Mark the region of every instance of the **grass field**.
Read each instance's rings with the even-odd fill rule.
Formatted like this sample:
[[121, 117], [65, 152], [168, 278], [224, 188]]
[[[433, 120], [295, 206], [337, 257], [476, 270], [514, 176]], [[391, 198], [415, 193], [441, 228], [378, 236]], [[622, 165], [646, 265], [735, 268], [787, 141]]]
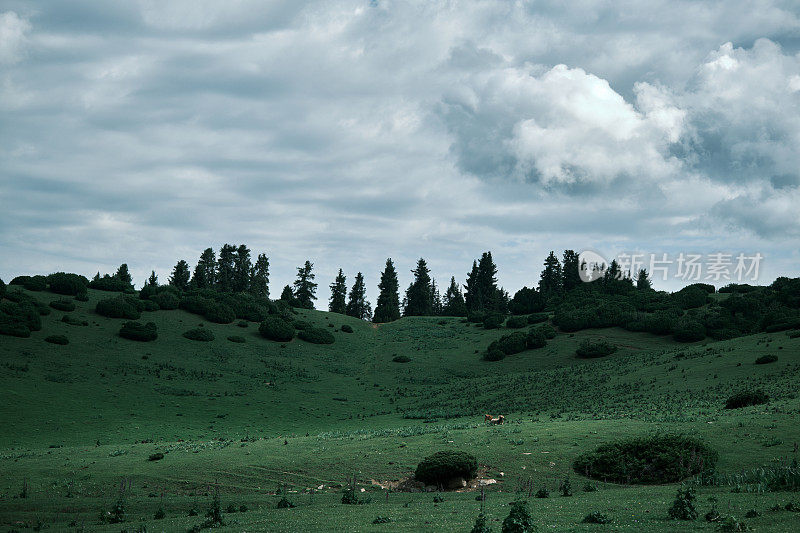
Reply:
[[[800, 513], [769, 508], [800, 502], [800, 493], [759, 490], [758, 484], [698, 486], [698, 521], [669, 521], [666, 514], [680, 485], [628, 486], [600, 483], [596, 492], [583, 492], [586, 479], [571, 470], [575, 456], [616, 438], [659, 433], [683, 433], [703, 438], [720, 453], [717, 472], [731, 474], [796, 460], [800, 431], [800, 340], [781, 333], [755, 335], [721, 342], [681, 344], [664, 337], [612, 328], [558, 335], [545, 348], [526, 351], [492, 363], [480, 360], [482, 351], [509, 329], [485, 330], [456, 318], [408, 318], [378, 327], [352, 318], [318, 311], [300, 311], [297, 317], [334, 332], [335, 344], [318, 346], [296, 339], [284, 344], [260, 338], [256, 322], [244, 327], [203, 323], [217, 336], [213, 342], [192, 342], [180, 334], [204, 321], [200, 317], [178, 310], [143, 313], [142, 320], [157, 323], [159, 338], [144, 344], [117, 336], [122, 321], [95, 315], [95, 303], [109, 294], [89, 290], [90, 299], [68, 315], [88, 322], [87, 327], [62, 323], [63, 311], [42, 317], [43, 329], [27, 339], [0, 336], [0, 424], [0, 528], [5, 531], [42, 527], [52, 530], [131, 531], [185, 531], [201, 522], [216, 489], [225, 510], [232, 504], [238, 511], [223, 515], [229, 531], [394, 530], [469, 531], [481, 507], [474, 490], [443, 493], [443, 502], [433, 503], [434, 494], [397, 492], [386, 488], [410, 476], [423, 456], [444, 449], [466, 450], [478, 457], [481, 478], [498, 481], [486, 487], [486, 512], [497, 532], [512, 500], [527, 498], [535, 524], [547, 531], [619, 530], [624, 531], [717, 530], [702, 518], [715, 496], [720, 513], [743, 518], [750, 509], [761, 513], [745, 523], [758, 531], [800, 531]], [[758, 387], [771, 395], [768, 405], [724, 410], [725, 399], [738, 390]], [[605, 338], [621, 349], [602, 359], [576, 359], [575, 348], [585, 338]], [[372, 502], [364, 506], [340, 504], [346, 477], [353, 474]], [[104, 525], [99, 517], [116, 502], [124, 484], [126, 522]], [[614, 518], [610, 525], [581, 524], [583, 517], [596, 510]], [[506, 415], [504, 426], [485, 426], [483, 413]], [[550, 488], [549, 499], [529, 498], [530, 485]], [[297, 507], [277, 510], [278, 490], [285, 492]], [[562, 497], [557, 487], [569, 475], [575, 495]], [[44, 338], [55, 333], [69, 337], [66, 347], [44, 342]], [[770, 353], [779, 357], [773, 364], [754, 365], [755, 358]], [[29, 293], [45, 303], [57, 297], [48, 293]], [[232, 334], [246, 338], [243, 344], [226, 340]], [[371, 524], [378, 515], [392, 520], [386, 524]], [[411, 358], [407, 363], [392, 362], [397, 355]], [[353, 334], [340, 331], [342, 324], [353, 326]], [[160, 508], [166, 517], [153, 519]]]

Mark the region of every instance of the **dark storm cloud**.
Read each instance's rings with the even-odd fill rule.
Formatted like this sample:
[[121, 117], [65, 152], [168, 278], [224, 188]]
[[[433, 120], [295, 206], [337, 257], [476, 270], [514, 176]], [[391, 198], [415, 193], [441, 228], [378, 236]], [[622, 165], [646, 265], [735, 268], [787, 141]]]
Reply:
[[771, 251], [778, 264], [797, 243], [799, 223], [791, 208], [797, 196], [800, 131], [800, 26], [794, 2], [633, 2], [621, 6], [587, 0], [568, 8], [557, 2], [276, 2], [236, 1], [40, 2], [17, 0], [0, 4], [0, 276], [65, 268], [90, 273], [128, 262], [139, 281], [154, 267], [163, 277], [178, 258], [194, 261], [204, 247], [246, 241], [255, 253], [268, 252], [273, 264], [272, 291], [278, 292], [306, 257], [316, 263], [322, 288], [341, 265], [350, 277], [363, 270], [372, 291], [386, 256], [395, 257], [404, 286], [415, 258], [425, 256], [442, 286], [452, 273], [462, 280], [474, 256], [492, 248], [506, 288], [531, 285], [548, 250], [561, 247], [656, 248], [686, 241], [697, 248], [745, 242]]

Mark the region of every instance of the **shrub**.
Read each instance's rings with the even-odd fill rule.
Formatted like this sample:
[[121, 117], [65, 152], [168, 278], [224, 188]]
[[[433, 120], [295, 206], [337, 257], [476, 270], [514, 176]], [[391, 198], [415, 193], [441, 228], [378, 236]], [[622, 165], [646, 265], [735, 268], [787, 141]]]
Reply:
[[535, 324], [547, 321], [549, 319], [549, 315], [546, 313], [535, 313], [528, 315], [527, 320], [528, 324]]
[[483, 327], [486, 329], [496, 329], [500, 327], [503, 323], [505, 319], [503, 315], [499, 314], [489, 314], [484, 317], [483, 322]]
[[347, 333], [353, 333], [353, 329], [349, 324], [345, 324], [341, 326], [341, 331]]
[[63, 335], [52, 335], [45, 338], [44, 340], [49, 343], [53, 344], [62, 345], [66, 345], [70, 343], [67, 337]]
[[64, 315], [60, 321], [69, 325], [78, 326], [88, 326], [88, 321], [76, 319], [69, 315]]
[[206, 342], [213, 341], [215, 337], [212, 331], [206, 328], [198, 327], [187, 331], [183, 333], [183, 337], [192, 340]]
[[232, 335], [227, 337], [227, 340], [236, 343], [245, 343], [246, 341], [244, 337]]
[[124, 292], [131, 289], [130, 284], [116, 277], [106, 274], [102, 277], [97, 277], [89, 282], [89, 288], [103, 291], [114, 292]]
[[249, 327], [249, 323], [247, 321], [241, 320], [243, 321], [239, 321], [237, 324], [238, 327], [245, 328]]
[[141, 300], [141, 311], [152, 312], [160, 310], [160, 306], [154, 301], [150, 300]]
[[30, 291], [39, 292], [45, 290], [47, 286], [46, 277], [39, 275], [33, 276], [19, 276], [11, 280], [9, 284], [21, 286]]
[[687, 318], [679, 320], [676, 324], [675, 323], [673, 336], [676, 341], [681, 342], [696, 342], [704, 339], [706, 335], [705, 327], [699, 321]]
[[410, 357], [404, 355], [401, 355], [393, 357], [392, 361], [398, 363], [407, 363], [411, 361]]
[[542, 333], [546, 339], [554, 339], [557, 334], [555, 328], [554, 328], [548, 324], [544, 324], [535, 328]]
[[74, 303], [70, 300], [66, 299], [62, 299], [60, 300], [54, 300], [49, 303], [50, 307], [57, 310], [67, 312], [74, 311], [76, 307]]
[[605, 524], [608, 524], [612, 522], [611, 518], [598, 511], [589, 513], [585, 516], [581, 523]]
[[28, 327], [23, 324], [17, 323], [5, 323], [0, 320], [0, 335], [15, 336], [13, 337], [27, 338], [31, 336], [31, 331]]
[[259, 325], [259, 333], [264, 337], [271, 340], [281, 342], [290, 341], [294, 336], [295, 331], [291, 323], [278, 316], [269, 316]]
[[470, 312], [467, 316], [467, 321], [470, 323], [482, 323], [486, 317], [486, 313], [475, 311], [477, 312]]
[[535, 493], [535, 497], [540, 499], [549, 498], [549, 491], [547, 487], [543, 486]]
[[160, 309], [165, 310], [173, 310], [178, 309], [180, 301], [176, 295], [168, 291], [164, 291], [157, 294], [150, 296], [150, 300], [154, 302], [158, 305]]
[[560, 492], [561, 492], [562, 496], [567, 497], [572, 496], [572, 490], [571, 483], [569, 477], [566, 477], [562, 482], [559, 488]]
[[204, 315], [207, 310], [213, 305], [213, 301], [198, 295], [188, 295], [179, 300], [179, 308], [194, 314]]
[[582, 341], [576, 352], [576, 356], [580, 358], [597, 358], [609, 355], [617, 351], [617, 347], [605, 340], [591, 341], [587, 339]]
[[696, 520], [698, 513], [694, 505], [696, 498], [692, 488], [686, 488], [684, 489], [679, 489], [674, 500], [673, 505], [668, 512], [670, 518], [678, 520]]
[[526, 316], [510, 316], [506, 322], [506, 327], [513, 329], [519, 329], [524, 327], [528, 324]]
[[296, 504], [295, 504], [284, 496], [278, 501], [277, 505], [277, 509], [287, 509], [296, 507]]
[[526, 337], [526, 344], [529, 349], [536, 349], [541, 348], [546, 346], [547, 342], [544, 334], [538, 327], [529, 331]]
[[164, 454], [160, 452], [159, 452], [151, 454], [148, 458], [148, 461], [158, 461], [163, 459], [164, 458]]
[[119, 332], [119, 335], [124, 338], [131, 340], [143, 342], [154, 341], [157, 337], [157, 327], [155, 323], [151, 322], [144, 324], [134, 321], [124, 322]]
[[391, 518], [383, 516], [377, 516], [372, 522], [372, 524], [381, 524], [390, 523], [392, 522]]
[[332, 333], [325, 329], [311, 327], [311, 328], [300, 330], [297, 337], [312, 344], [331, 344], [335, 342], [335, 338]]
[[59, 272], [48, 275], [46, 279], [49, 286], [50, 291], [59, 294], [71, 296], [76, 296], [87, 292], [89, 280], [83, 276], [70, 273]]
[[677, 435], [657, 435], [617, 441], [601, 445], [593, 451], [582, 454], [573, 462], [573, 467], [576, 472], [590, 478], [604, 480], [617, 483], [660, 484], [680, 481], [690, 476], [712, 469], [718, 458], [718, 453], [698, 439]]
[[26, 295], [18, 291], [13, 291], [6, 294], [6, 296], [10, 301], [4, 301], [0, 302], [0, 334], [26, 338], [30, 336], [31, 332], [40, 330], [42, 326], [41, 322], [40, 311], [41, 304], [37, 306], [38, 302]]
[[77, 301], [86, 302], [90, 299], [87, 292], [82, 292], [75, 295], [75, 300]]
[[125, 318], [131, 320], [136, 320], [140, 318], [140, 312], [130, 300], [121, 295], [117, 297], [105, 299], [98, 301], [95, 310], [97, 314], [111, 318]]
[[495, 347], [486, 351], [483, 356], [483, 359], [487, 361], [498, 361], [504, 359], [506, 356], [505, 352]]
[[312, 324], [306, 321], [300, 320], [297, 320], [293, 321], [293, 326], [296, 330], [300, 330], [300, 331], [312, 328]]
[[477, 460], [474, 456], [466, 452], [450, 450], [436, 452], [432, 455], [425, 458], [419, 464], [415, 473], [415, 478], [427, 484], [445, 484], [450, 480], [458, 477], [468, 480], [476, 476], [478, 467]]
[[[476, 519], [472, 529], [470, 533], [491, 533], [492, 531], [487, 522], [487, 517], [481, 512]], [[477, 497], [480, 498], [480, 495]]]
[[507, 355], [511, 355], [522, 352], [527, 348], [527, 337], [525, 333], [521, 332], [515, 332], [508, 335], [505, 335], [493, 342], [489, 346], [488, 351], [492, 351], [498, 349], [502, 351]]
[[2, 281], [4, 280], [0, 279], [0, 300], [5, 295], [6, 291], [6, 284]]
[[767, 364], [775, 362], [779, 359], [778, 358], [777, 356], [773, 354], [770, 354], [762, 356], [758, 357], [755, 361], [755, 364]]
[[501, 528], [502, 533], [526, 533], [534, 531], [535, 529], [526, 501], [517, 501], [509, 503], [511, 508], [508, 516], [503, 520]]
[[232, 308], [231, 308], [226, 305], [212, 302], [206, 309], [203, 315], [208, 321], [220, 324], [227, 324], [233, 322], [236, 318], [236, 316]]
[[734, 394], [727, 399], [725, 407], [727, 409], [734, 409], [763, 404], [768, 403], [770, 397], [762, 390], [758, 389], [754, 390], [740, 391]]

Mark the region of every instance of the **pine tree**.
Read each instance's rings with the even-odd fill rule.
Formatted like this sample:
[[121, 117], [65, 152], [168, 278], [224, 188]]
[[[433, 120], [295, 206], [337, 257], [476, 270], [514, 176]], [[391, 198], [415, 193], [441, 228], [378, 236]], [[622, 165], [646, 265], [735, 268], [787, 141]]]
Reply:
[[114, 277], [115, 277], [127, 286], [133, 289], [132, 278], [129, 272], [127, 264], [123, 263], [118, 269]]
[[265, 298], [269, 298], [269, 260], [264, 253], [258, 255], [255, 265], [251, 268], [249, 287], [249, 292], [255, 296]]
[[330, 286], [331, 294], [329, 302], [329, 311], [335, 313], [346, 314], [346, 302], [347, 294], [346, 279], [341, 268], [340, 268], [337, 276], [334, 281]]
[[645, 269], [640, 269], [638, 273], [636, 281], [636, 285], [637, 289], [642, 290], [652, 290], [652, 284], [649, 275]]
[[433, 316], [441, 316], [443, 309], [443, 304], [441, 294], [436, 284], [435, 279], [431, 279], [431, 289], [432, 311]]
[[391, 258], [387, 258], [385, 269], [381, 276], [381, 280], [379, 284], [379, 294], [373, 318], [373, 322], [380, 323], [390, 322], [400, 318], [399, 285], [396, 271]]
[[280, 300], [291, 304], [295, 300], [294, 295], [292, 289], [288, 284], [282, 290], [280, 297]]
[[491, 252], [484, 252], [478, 263], [477, 283], [481, 301], [483, 305], [482, 311], [491, 312], [506, 312], [508, 298], [502, 290], [497, 287], [497, 268], [493, 261]]
[[188, 290], [190, 277], [189, 264], [184, 260], [180, 260], [175, 266], [169, 279], [169, 285], [173, 286], [182, 291]]
[[420, 258], [417, 263], [417, 267], [411, 271], [414, 275], [414, 281], [411, 283], [406, 292], [406, 304], [404, 310], [404, 316], [433, 316], [432, 282], [429, 274], [430, 272], [424, 259]]
[[562, 268], [562, 285], [564, 292], [568, 292], [581, 284], [579, 269], [580, 267], [578, 254], [572, 250], [566, 250], [563, 255]]
[[479, 289], [479, 270], [477, 261], [473, 261], [472, 270], [468, 273], [465, 286], [465, 302], [467, 310], [470, 313], [482, 312], [484, 308], [484, 304], [481, 293]]
[[229, 292], [233, 289], [234, 283], [234, 259], [237, 251], [235, 246], [228, 244], [224, 244], [220, 250], [217, 263], [216, 280], [216, 286], [220, 291]]
[[233, 260], [234, 266], [233, 266], [232, 289], [235, 292], [244, 292], [248, 291], [252, 267], [250, 255], [250, 250], [243, 244], [236, 249]]
[[445, 316], [466, 316], [467, 310], [463, 295], [462, 295], [461, 290], [454, 277], [451, 277], [451, 282], [444, 296], [443, 306], [441, 314]]
[[348, 301], [346, 307], [346, 315], [364, 320], [370, 320], [372, 314], [370, 305], [366, 298], [366, 287], [362, 273], [358, 272], [355, 278], [355, 281], [348, 297]]
[[201, 255], [195, 268], [191, 283], [192, 287], [201, 289], [213, 287], [216, 282], [216, 257], [213, 248], [207, 248]]
[[552, 250], [546, 259], [544, 263], [545, 268], [541, 273], [539, 285], [539, 291], [546, 300], [561, 293], [563, 276], [561, 264]]
[[145, 286], [149, 286], [156, 287], [158, 286], [158, 278], [154, 270], [153, 269], [150, 276], [145, 283]]
[[314, 265], [310, 262], [306, 260], [303, 266], [297, 268], [297, 278], [294, 283], [294, 296], [298, 301], [300, 306], [307, 309], [314, 309], [313, 300], [317, 299], [315, 295], [318, 284], [313, 282], [315, 275], [312, 271]]

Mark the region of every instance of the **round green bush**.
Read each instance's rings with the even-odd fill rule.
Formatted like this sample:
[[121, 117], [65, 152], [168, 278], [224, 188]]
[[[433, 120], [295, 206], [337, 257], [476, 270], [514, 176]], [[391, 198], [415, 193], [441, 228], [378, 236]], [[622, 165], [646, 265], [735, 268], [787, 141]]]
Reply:
[[535, 324], [547, 321], [549, 319], [549, 315], [543, 312], [541, 313], [534, 313], [527, 316], [527, 320], [528, 324]]
[[88, 292], [81, 292], [75, 295], [75, 300], [83, 302], [87, 302], [89, 299]]
[[526, 342], [527, 348], [532, 349], [537, 349], [545, 347], [547, 343], [546, 337], [540, 328], [536, 328], [529, 331], [526, 337]]
[[247, 321], [243, 320], [241, 322], [240, 320], [237, 324], [238, 327], [245, 328], [249, 327], [249, 323]]
[[66, 345], [70, 343], [67, 337], [62, 335], [52, 335], [45, 338], [44, 340], [49, 343], [53, 344], [62, 345]]
[[581, 343], [576, 351], [576, 356], [580, 358], [597, 358], [609, 355], [617, 351], [617, 347], [605, 340], [591, 341], [587, 339], [581, 342]]
[[47, 281], [45, 276], [36, 275], [34, 276], [19, 276], [11, 280], [10, 284], [23, 286], [27, 290], [37, 292], [44, 291], [47, 287]]
[[13, 337], [27, 338], [31, 336], [31, 331], [26, 325], [19, 323], [5, 323], [0, 320], [0, 335], [15, 336]]
[[341, 326], [341, 331], [347, 333], [353, 333], [354, 330], [353, 329], [349, 324], [345, 324]]
[[73, 316], [67, 314], [62, 317], [61, 322], [71, 325], [76, 326], [88, 326], [88, 321], [82, 320], [77, 319], [72, 317]]
[[[38, 331], [42, 329], [41, 315], [48, 314], [50, 310], [48, 307], [20, 291], [11, 291], [6, 294], [6, 298], [11, 301], [4, 301], [0, 302], [0, 323], [5, 325], [3, 328], [4, 334], [13, 336], [28, 337], [31, 331]], [[47, 310], [46, 314], [43, 310]]]
[[673, 335], [675, 340], [679, 342], [694, 342], [703, 340], [705, 338], [706, 334], [705, 326], [697, 320], [689, 319], [680, 319], [675, 325]]
[[214, 302], [208, 307], [203, 315], [208, 321], [221, 324], [227, 324], [232, 322], [237, 318], [232, 308], [226, 305]]
[[504, 359], [506, 356], [505, 352], [504, 352], [498, 348], [494, 347], [486, 351], [483, 356], [483, 359], [487, 361], [498, 361]]
[[164, 291], [157, 294], [150, 296], [150, 300], [154, 302], [158, 305], [160, 309], [165, 310], [173, 310], [178, 309], [180, 301], [176, 295], [169, 291]]
[[50, 302], [49, 304], [52, 308], [60, 311], [69, 312], [74, 311], [76, 307], [73, 301], [66, 299], [62, 299], [60, 300], [55, 300]]
[[526, 334], [522, 332], [515, 332], [508, 335], [504, 335], [489, 345], [488, 351], [493, 351], [494, 349], [498, 349], [502, 351], [507, 355], [512, 355], [524, 351], [527, 347]]
[[231, 342], [238, 343], [245, 343], [246, 341], [244, 337], [233, 335], [227, 337], [227, 340]]
[[461, 478], [465, 480], [473, 479], [477, 475], [478, 466], [477, 459], [472, 455], [466, 452], [453, 450], [438, 451], [432, 455], [425, 458], [420, 462], [415, 472], [416, 479], [430, 485], [446, 485], [448, 481], [454, 478]]
[[596, 450], [582, 454], [573, 462], [573, 467], [576, 472], [590, 478], [617, 483], [636, 484], [655, 484], [674, 483], [705, 471], [712, 471], [718, 457], [718, 453], [701, 440], [681, 435], [656, 435], [622, 440], [601, 445]]
[[187, 331], [183, 333], [183, 337], [191, 340], [207, 342], [212, 341], [215, 339], [213, 332], [207, 328], [199, 327]]
[[71, 273], [58, 272], [48, 275], [46, 279], [49, 286], [50, 291], [59, 294], [71, 296], [76, 296], [82, 293], [86, 293], [89, 282], [89, 280], [83, 276]]
[[497, 314], [490, 314], [485, 316], [483, 320], [483, 327], [486, 329], [496, 329], [500, 327], [503, 323], [505, 319], [503, 315]]
[[557, 334], [555, 328], [548, 324], [544, 324], [537, 327], [536, 329], [542, 333], [545, 338], [549, 340], [555, 338]]
[[296, 330], [300, 330], [300, 331], [312, 328], [312, 324], [306, 321], [302, 320], [297, 320], [293, 321], [293, 326]]
[[725, 407], [727, 409], [735, 409], [764, 404], [769, 403], [769, 397], [763, 390], [758, 389], [752, 390], [740, 391], [734, 394], [727, 399]]
[[144, 324], [134, 321], [124, 322], [119, 332], [119, 335], [124, 338], [135, 341], [146, 342], [157, 340], [157, 327], [155, 323], [151, 322]]
[[333, 334], [327, 330], [320, 328], [311, 327], [300, 331], [299, 330], [298, 337], [300, 339], [313, 344], [332, 344], [335, 342], [335, 338]]
[[290, 341], [294, 336], [295, 331], [291, 323], [278, 316], [269, 316], [259, 325], [259, 333], [264, 337], [271, 340], [282, 342]]
[[140, 310], [128, 299], [123, 296], [100, 300], [96, 305], [95, 311], [100, 315], [110, 318], [123, 318], [131, 320], [136, 320], [140, 318]]
[[214, 304], [213, 300], [208, 299], [197, 295], [187, 295], [180, 299], [179, 304], [179, 308], [194, 314], [204, 315], [207, 309], [208, 309]]
[[524, 327], [528, 324], [526, 316], [510, 316], [506, 322], [506, 327], [513, 329], [519, 329]]
[[762, 356], [758, 357], [755, 361], [755, 364], [767, 364], [775, 362], [779, 359], [778, 358], [777, 356], [773, 354], [770, 354]]
[[401, 355], [393, 357], [392, 361], [398, 363], [407, 363], [411, 361], [411, 358], [407, 356], [403, 355]]

